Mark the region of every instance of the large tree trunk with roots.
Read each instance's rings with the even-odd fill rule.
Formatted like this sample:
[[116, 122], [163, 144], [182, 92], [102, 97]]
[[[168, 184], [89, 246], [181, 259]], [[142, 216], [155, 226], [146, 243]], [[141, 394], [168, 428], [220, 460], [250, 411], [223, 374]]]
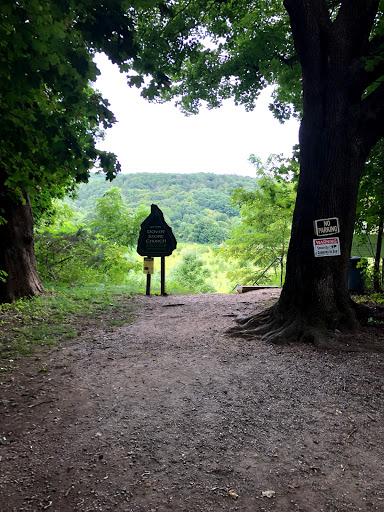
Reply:
[[36, 295], [44, 291], [40, 278], [37, 271], [34, 249], [33, 232], [33, 218], [30, 201], [28, 195], [24, 193], [24, 202], [17, 201], [9, 195], [9, 191], [3, 185], [0, 190], [1, 204], [0, 216], [7, 222], [0, 222], [0, 238], [1, 242], [0, 251], [0, 270], [7, 272], [6, 281], [0, 280], [0, 303], [5, 303], [14, 301], [21, 297], [32, 296]]
[[[362, 92], [354, 74], [353, 65], [359, 57], [359, 49], [368, 39], [375, 11], [375, 1], [366, 0], [372, 8], [363, 13], [357, 1], [344, 2], [346, 9], [341, 8], [336, 22], [330, 22], [326, 1], [285, 0], [285, 5], [289, 13], [297, 52], [302, 65], [303, 87], [303, 116], [300, 131], [300, 175], [290, 245], [288, 250], [286, 280], [278, 303], [267, 311], [248, 319], [239, 319], [240, 326], [233, 330], [247, 336], [263, 335], [263, 339], [273, 342], [300, 341], [316, 343], [329, 337], [331, 333], [350, 331], [358, 326], [354, 306], [347, 291], [348, 271], [360, 175], [369, 150], [376, 142], [373, 127], [362, 119]], [[314, 235], [314, 220], [339, 217], [341, 256], [315, 257], [313, 243]]]

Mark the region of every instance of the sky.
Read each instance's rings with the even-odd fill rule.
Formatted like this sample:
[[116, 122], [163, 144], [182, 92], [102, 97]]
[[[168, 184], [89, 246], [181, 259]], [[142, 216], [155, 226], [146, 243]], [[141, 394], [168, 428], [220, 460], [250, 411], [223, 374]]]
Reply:
[[98, 148], [112, 152], [117, 155], [122, 167], [122, 173], [149, 172], [189, 173], [194, 172], [210, 172], [218, 174], [235, 174], [247, 176], [255, 176], [255, 168], [248, 160], [250, 155], [254, 154], [265, 161], [271, 153], [282, 153], [288, 157], [292, 155], [292, 146], [298, 142], [299, 122], [292, 120], [280, 125], [268, 109], [270, 98], [270, 91], [264, 91], [260, 96], [254, 111], [248, 112], [241, 106], [235, 106], [232, 100], [226, 100], [221, 108], [210, 110], [202, 107], [199, 114], [187, 117], [176, 108], [173, 103], [161, 104], [151, 103], [140, 97], [140, 91], [127, 85], [125, 75], [120, 73], [117, 66], [113, 65], [105, 55], [100, 54], [95, 58], [101, 73], [96, 82], [95, 86], [111, 104], [110, 108], [118, 121], [113, 127], [107, 130], [105, 140], [98, 143]]

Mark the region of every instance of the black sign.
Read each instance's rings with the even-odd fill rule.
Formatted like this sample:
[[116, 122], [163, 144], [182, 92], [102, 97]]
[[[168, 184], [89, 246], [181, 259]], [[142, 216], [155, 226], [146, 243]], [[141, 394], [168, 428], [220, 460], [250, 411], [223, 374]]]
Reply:
[[151, 204], [151, 214], [142, 222], [137, 249], [138, 254], [142, 256], [153, 257], [169, 256], [176, 248], [177, 242], [172, 230], [167, 224], [164, 219], [163, 213], [157, 205]]
[[330, 218], [326, 219], [320, 219], [314, 221], [315, 232], [316, 236], [329, 236], [334, 235], [340, 232], [339, 222], [339, 218]]

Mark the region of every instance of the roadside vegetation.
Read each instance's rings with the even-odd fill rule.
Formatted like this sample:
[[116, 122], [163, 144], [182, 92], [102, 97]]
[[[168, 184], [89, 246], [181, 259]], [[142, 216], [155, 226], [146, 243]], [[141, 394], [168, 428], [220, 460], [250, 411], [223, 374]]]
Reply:
[[122, 286], [81, 282], [75, 284], [46, 282], [46, 293], [30, 299], [19, 299], [13, 303], [0, 305], [0, 355], [3, 362], [0, 365], [0, 370], [5, 371], [12, 368], [14, 359], [19, 355], [31, 355], [38, 347], [52, 345], [61, 340], [75, 337], [81, 334], [85, 327], [107, 327], [120, 326], [133, 321], [135, 308], [134, 295], [128, 292], [127, 288]]

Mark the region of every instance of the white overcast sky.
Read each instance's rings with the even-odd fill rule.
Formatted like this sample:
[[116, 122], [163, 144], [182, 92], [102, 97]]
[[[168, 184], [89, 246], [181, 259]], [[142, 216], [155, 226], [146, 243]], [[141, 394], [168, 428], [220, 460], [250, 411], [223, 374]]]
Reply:
[[292, 146], [298, 142], [299, 123], [293, 120], [281, 125], [267, 108], [270, 101], [269, 93], [262, 93], [253, 112], [246, 112], [243, 106], [235, 106], [231, 100], [227, 100], [221, 108], [212, 110], [202, 108], [198, 115], [186, 117], [172, 103], [162, 104], [152, 104], [141, 98], [138, 88], [131, 88], [127, 85], [125, 75], [120, 73], [117, 66], [112, 65], [105, 55], [98, 55], [96, 61], [101, 73], [96, 82], [96, 87], [110, 103], [118, 122], [106, 132], [106, 139], [98, 144], [99, 148], [116, 153], [121, 164], [123, 173], [144, 172], [168, 172], [172, 173], [207, 172], [255, 176], [255, 169], [247, 160], [252, 153], [264, 160], [272, 153], [282, 153], [287, 157], [291, 156]]

